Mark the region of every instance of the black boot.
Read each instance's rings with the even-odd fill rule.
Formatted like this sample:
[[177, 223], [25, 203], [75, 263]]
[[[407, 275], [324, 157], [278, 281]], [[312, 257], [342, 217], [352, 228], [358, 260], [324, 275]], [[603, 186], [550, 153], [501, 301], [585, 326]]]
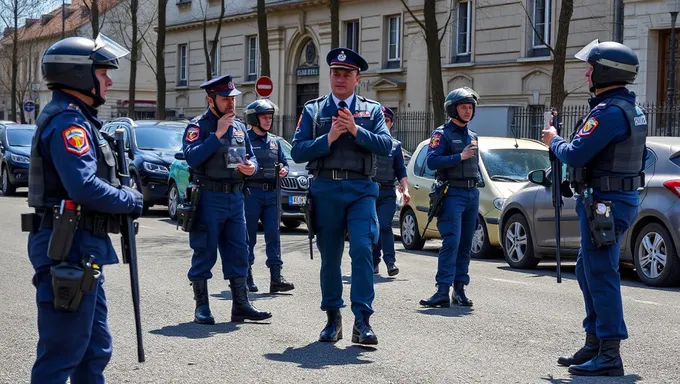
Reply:
[[375, 264], [374, 267], [374, 271], [373, 269], [374, 274], [379, 274], [380, 270], [379, 272], [379, 264]]
[[624, 376], [624, 370], [622, 360], [620, 354], [620, 340], [601, 340], [600, 347], [598, 355], [593, 359], [579, 365], [572, 365], [568, 370], [572, 375], [589, 376]]
[[450, 307], [451, 299], [449, 295], [450, 285], [438, 284], [438, 289], [436, 293], [427, 300], [420, 300], [420, 305], [431, 307]]
[[195, 314], [194, 322], [201, 324], [215, 324], [215, 321], [211, 313], [209, 306], [209, 299], [207, 285], [207, 280], [192, 281], [191, 283], [193, 287], [194, 295], [194, 300], [196, 301]]
[[594, 358], [598, 355], [600, 344], [600, 340], [595, 334], [591, 334], [587, 333], [586, 336], [585, 345], [573, 355], [568, 357], [564, 356], [563, 357], [559, 357], [557, 361], [559, 365], [566, 366], [577, 365], [582, 364]]
[[465, 292], [464, 283], [459, 281], [454, 281], [454, 291], [452, 299], [452, 303], [462, 306], [472, 306], [473, 302], [466, 296]]
[[396, 265], [395, 263], [386, 263], [387, 265], [388, 276], [395, 276], [399, 273], [399, 269]]
[[281, 274], [281, 266], [272, 266], [270, 269], [271, 282], [270, 283], [270, 293], [285, 292], [293, 290], [295, 288], [293, 283], [288, 283], [285, 279]]
[[246, 277], [230, 278], [230, 285], [232, 293], [232, 299], [231, 322], [242, 322], [245, 320], [263, 320], [272, 317], [271, 312], [260, 311], [251, 304], [248, 298], [248, 290], [246, 286]]
[[320, 342], [335, 342], [343, 338], [342, 323], [342, 318], [340, 310], [336, 309], [337, 310], [330, 310], [326, 311], [327, 315], [327, 323], [324, 329], [321, 331], [319, 339]]
[[373, 331], [369, 323], [369, 314], [364, 313], [364, 315], [355, 319], [352, 336], [352, 342], [355, 343], [369, 345], [377, 345], [378, 343], [377, 335]]
[[248, 271], [247, 280], [247, 285], [249, 292], [258, 292], [259, 289], [258, 288], [254, 281], [252, 273], [252, 267], [249, 267]]

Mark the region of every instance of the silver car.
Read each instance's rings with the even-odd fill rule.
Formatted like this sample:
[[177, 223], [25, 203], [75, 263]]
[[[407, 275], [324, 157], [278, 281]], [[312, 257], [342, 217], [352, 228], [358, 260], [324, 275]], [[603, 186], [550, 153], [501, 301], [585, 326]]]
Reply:
[[[624, 235], [621, 247], [621, 262], [634, 266], [639, 277], [645, 284], [652, 286], [667, 286], [680, 284], [680, 261], [678, 249], [680, 242], [680, 137], [647, 137], [647, 146], [649, 154], [645, 162], [646, 186], [640, 189], [640, 204], [638, 216]], [[545, 256], [554, 257], [556, 244], [554, 208], [552, 202], [551, 171], [547, 169], [532, 171], [529, 175], [530, 182], [506, 200], [500, 217], [499, 234], [506, 261], [512, 268], [534, 269]], [[580, 245], [580, 233], [574, 198], [564, 198], [561, 214], [561, 256], [576, 257]]]

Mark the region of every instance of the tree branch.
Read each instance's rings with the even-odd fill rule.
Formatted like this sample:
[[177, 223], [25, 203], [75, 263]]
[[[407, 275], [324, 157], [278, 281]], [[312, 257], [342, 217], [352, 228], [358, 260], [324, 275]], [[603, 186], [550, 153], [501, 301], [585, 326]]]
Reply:
[[426, 29], [426, 28], [424, 24], [415, 16], [408, 5], [406, 5], [405, 0], [400, 0], [403, 5], [407, 10], [409, 14], [410, 14], [414, 21], [416, 21], [423, 30], [424, 32]]
[[534, 31], [536, 35], [542, 43], [542, 44], [546, 46], [550, 52], [554, 55], [554, 50], [552, 46], [545, 41], [536, 28], [534, 24], [534, 22], [532, 16], [524, 5], [523, 0], [518, 0], [518, 2], [526, 14], [533, 31]]
[[[447, 29], [449, 24], [451, 20], [452, 15], [456, 7], [455, 7], [449, 11], [449, 14], [447, 19], [446, 22], [443, 27], [439, 28], [437, 32], [439, 33], [442, 29], [443, 31], [443, 32], [438, 40], [439, 44], [441, 44], [446, 34]], [[467, 6], [471, 6], [471, 2], [470, 4]]]

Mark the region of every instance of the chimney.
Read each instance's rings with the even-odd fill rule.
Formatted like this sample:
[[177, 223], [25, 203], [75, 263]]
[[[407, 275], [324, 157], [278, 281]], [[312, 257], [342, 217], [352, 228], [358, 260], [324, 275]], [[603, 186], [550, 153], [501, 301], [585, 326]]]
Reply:
[[41, 17], [41, 25], [45, 25], [46, 24], [53, 18], [54, 18], [54, 15], [48, 14], [43, 14]]
[[25, 27], [29, 27], [33, 25], [37, 22], [39, 21], [39, 19], [29, 18], [28, 17], [25, 21]]

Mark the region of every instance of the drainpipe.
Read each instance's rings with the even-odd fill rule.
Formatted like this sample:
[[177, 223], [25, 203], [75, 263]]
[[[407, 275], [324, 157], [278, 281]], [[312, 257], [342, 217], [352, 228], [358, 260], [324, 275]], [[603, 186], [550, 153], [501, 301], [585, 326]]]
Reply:
[[614, 27], [613, 36], [613, 40], [620, 43], [623, 43], [624, 14], [624, 7], [623, 0], [614, 0], [614, 8], [613, 12], [614, 16], [614, 21], [613, 23]]

